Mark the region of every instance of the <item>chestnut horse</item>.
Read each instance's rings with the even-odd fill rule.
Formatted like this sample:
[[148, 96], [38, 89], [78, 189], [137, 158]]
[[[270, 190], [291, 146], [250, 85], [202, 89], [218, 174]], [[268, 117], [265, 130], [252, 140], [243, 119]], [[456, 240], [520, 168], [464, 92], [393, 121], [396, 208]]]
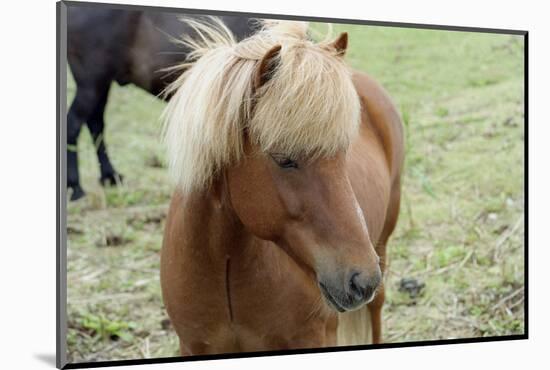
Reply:
[[170, 87], [174, 93], [165, 113], [165, 138], [172, 173], [177, 183], [166, 223], [161, 259], [161, 282], [165, 306], [180, 341], [181, 355], [190, 355], [320, 347], [381, 342], [381, 312], [384, 300], [383, 278], [386, 262], [386, 243], [396, 224], [400, 200], [400, 175], [404, 156], [401, 120], [390, 98], [378, 84], [365, 74], [351, 71], [344, 61], [348, 36], [344, 32], [334, 41], [311, 42], [307, 36], [307, 24], [300, 22], [266, 22], [260, 32], [238, 43], [224, 25], [214, 19], [208, 24], [189, 21], [201, 36], [196, 40], [184, 40], [194, 51], [187, 62], [191, 67]]

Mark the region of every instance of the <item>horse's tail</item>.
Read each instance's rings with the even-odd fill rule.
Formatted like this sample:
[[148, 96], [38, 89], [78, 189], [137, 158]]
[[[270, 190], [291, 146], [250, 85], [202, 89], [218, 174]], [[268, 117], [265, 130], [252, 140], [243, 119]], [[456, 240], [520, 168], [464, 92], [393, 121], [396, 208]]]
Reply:
[[339, 321], [337, 333], [337, 345], [342, 346], [372, 344], [372, 333], [370, 312], [366, 304], [363, 307], [357, 310], [339, 314]]

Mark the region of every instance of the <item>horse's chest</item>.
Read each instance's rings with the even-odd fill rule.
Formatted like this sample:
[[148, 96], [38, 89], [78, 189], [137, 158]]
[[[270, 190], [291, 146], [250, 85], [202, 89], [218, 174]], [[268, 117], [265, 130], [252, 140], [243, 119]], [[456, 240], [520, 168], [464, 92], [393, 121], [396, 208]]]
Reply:
[[248, 252], [231, 254], [220, 269], [223, 273], [212, 275], [201, 275], [190, 266], [184, 269], [187, 273], [182, 273], [180, 286], [185, 287], [185, 296], [174, 297], [176, 302], [186, 302], [179, 305], [177, 312], [178, 329], [184, 350], [190, 354], [269, 350], [335, 345], [336, 317], [325, 304], [314, 281], [308, 276], [278, 247], [272, 244], [262, 242], [247, 248]]
[[232, 314], [232, 328], [243, 350], [277, 349], [321, 346], [331, 344], [327, 334], [327, 327], [335, 317], [322, 300], [319, 290], [314, 281], [308, 276], [278, 247], [270, 243], [252, 246], [257, 249], [253, 255], [237, 255], [230, 258], [228, 278], [228, 301]]

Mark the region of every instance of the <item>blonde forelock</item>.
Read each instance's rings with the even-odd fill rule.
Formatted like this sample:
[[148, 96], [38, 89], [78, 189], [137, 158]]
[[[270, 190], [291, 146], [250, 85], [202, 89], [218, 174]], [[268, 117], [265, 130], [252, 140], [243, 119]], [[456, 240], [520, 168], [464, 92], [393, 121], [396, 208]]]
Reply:
[[[223, 23], [214, 17], [207, 21], [186, 20], [195, 30], [198, 37], [181, 40], [192, 50], [189, 59], [177, 68], [185, 68], [184, 72], [167, 90], [172, 96], [164, 113], [164, 140], [167, 146], [169, 167], [175, 180], [184, 192], [204, 189], [227, 166], [241, 159], [244, 129], [262, 151], [283, 153], [292, 157], [301, 156], [312, 157], [333, 155], [338, 151], [347, 149], [357, 132], [360, 116], [360, 103], [351, 79], [351, 71], [337, 52], [326, 42], [317, 44], [308, 39], [306, 22], [266, 21], [261, 31], [239, 43]], [[259, 62], [274, 45], [282, 45], [274, 71], [267, 82], [257, 90], [253, 83]]]

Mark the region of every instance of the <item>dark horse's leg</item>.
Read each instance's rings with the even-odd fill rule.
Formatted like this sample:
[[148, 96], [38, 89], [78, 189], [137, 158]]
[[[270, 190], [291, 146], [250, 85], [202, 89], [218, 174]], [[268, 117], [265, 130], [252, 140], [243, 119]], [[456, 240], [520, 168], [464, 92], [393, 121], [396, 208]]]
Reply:
[[100, 166], [101, 175], [100, 182], [103, 185], [116, 185], [122, 181], [122, 175], [116, 172], [111, 163], [107, 153], [104, 132], [104, 113], [108, 95], [109, 87], [103, 91], [100, 97], [96, 108], [87, 123], [89, 129], [93, 139]]
[[75, 200], [79, 199], [85, 195], [80, 183], [78, 165], [77, 140], [81, 130], [82, 124], [90, 119], [97, 107], [101, 97], [108, 86], [106, 87], [102, 84], [99, 86], [77, 85], [77, 89], [75, 97], [68, 112], [67, 121], [67, 185], [72, 191], [71, 200]]
[[78, 165], [78, 161], [77, 140], [81, 130], [83, 122], [86, 120], [87, 116], [92, 109], [87, 101], [87, 96], [94, 94], [90, 92], [86, 92], [77, 86], [77, 92], [69, 109], [67, 117], [67, 186], [72, 190], [71, 199], [73, 201], [79, 199], [85, 195], [80, 183]]

